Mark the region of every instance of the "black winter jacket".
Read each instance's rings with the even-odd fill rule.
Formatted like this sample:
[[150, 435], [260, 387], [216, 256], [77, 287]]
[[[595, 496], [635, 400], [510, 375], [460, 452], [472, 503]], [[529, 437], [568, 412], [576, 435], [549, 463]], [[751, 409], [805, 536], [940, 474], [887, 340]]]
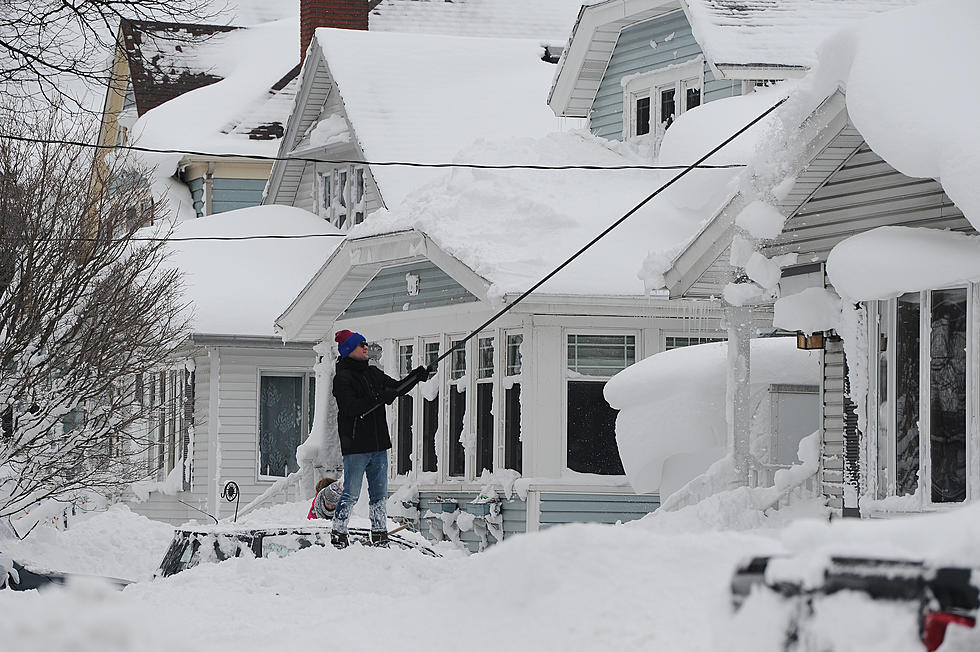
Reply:
[[338, 404], [338, 431], [343, 455], [383, 451], [392, 448], [385, 409], [380, 407], [363, 417], [372, 407], [381, 403], [391, 404], [398, 395], [394, 388], [400, 383], [364, 361], [343, 357], [338, 360], [333, 385], [333, 394]]

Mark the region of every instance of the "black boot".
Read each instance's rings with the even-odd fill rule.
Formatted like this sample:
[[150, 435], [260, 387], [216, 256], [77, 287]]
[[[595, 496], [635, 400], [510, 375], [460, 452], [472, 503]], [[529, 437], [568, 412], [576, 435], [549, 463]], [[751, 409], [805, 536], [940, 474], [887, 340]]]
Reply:
[[387, 548], [389, 547], [389, 540], [387, 531], [371, 531], [370, 534], [371, 546]]
[[331, 543], [335, 548], [342, 549], [348, 547], [349, 543], [348, 534], [344, 532], [331, 531]]

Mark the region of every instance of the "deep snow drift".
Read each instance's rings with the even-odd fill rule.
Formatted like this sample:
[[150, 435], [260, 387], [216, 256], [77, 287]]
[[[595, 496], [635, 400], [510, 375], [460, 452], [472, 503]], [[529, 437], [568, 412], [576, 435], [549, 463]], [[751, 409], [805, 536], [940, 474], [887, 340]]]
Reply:
[[[811, 572], [814, 561], [839, 553], [927, 559], [938, 563], [979, 564], [980, 506], [968, 506], [950, 513], [877, 522], [804, 519], [790, 522], [784, 511], [747, 518], [736, 490], [718, 497], [711, 507], [700, 505], [618, 526], [587, 524], [567, 526], [511, 538], [481, 554], [433, 558], [402, 550], [309, 548], [282, 559], [237, 559], [200, 566], [166, 579], [147, 579], [168, 544], [170, 528], [135, 515], [122, 506], [80, 518], [66, 533], [44, 526], [25, 541], [0, 540], [0, 547], [20, 560], [32, 557], [44, 566], [128, 576], [142, 580], [118, 593], [93, 580], [39, 593], [0, 591], [0, 638], [4, 649], [91, 652], [317, 649], [332, 647], [421, 650], [460, 645], [473, 650], [660, 650], [748, 652], [777, 652], [788, 607], [763, 593], [753, 595], [736, 619], [730, 615], [728, 585], [733, 566], [750, 555], [796, 552], [808, 555], [798, 572]], [[897, 607], [873, 604], [857, 595], [843, 595], [821, 602], [819, 634], [827, 640], [848, 636], [860, 643], [839, 649], [920, 652], [914, 619]], [[974, 650], [980, 639], [973, 630], [963, 630], [943, 652]], [[297, 503], [269, 509], [266, 518], [303, 513], [309, 505]]]

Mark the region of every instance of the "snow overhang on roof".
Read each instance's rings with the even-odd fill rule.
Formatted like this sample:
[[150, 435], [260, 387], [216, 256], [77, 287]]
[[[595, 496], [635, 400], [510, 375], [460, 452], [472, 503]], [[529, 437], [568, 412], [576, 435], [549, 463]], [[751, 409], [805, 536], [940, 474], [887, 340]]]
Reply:
[[334, 321], [342, 314], [377, 273], [384, 268], [424, 260], [431, 261], [481, 301], [487, 300], [488, 282], [438, 246], [424, 232], [408, 230], [345, 240], [329, 258], [284, 312], [276, 319], [275, 326], [284, 341], [319, 341], [332, 332]]
[[622, 29], [631, 25], [680, 9], [679, 0], [608, 0], [597, 4], [582, 7], [559, 65], [549, 94], [548, 103], [557, 116], [587, 118], [593, 101]]
[[817, 47], [829, 36], [839, 30], [876, 14], [909, 6], [922, 0], [681, 0], [695, 36], [707, 58], [726, 79], [777, 79], [798, 77], [817, 63]]

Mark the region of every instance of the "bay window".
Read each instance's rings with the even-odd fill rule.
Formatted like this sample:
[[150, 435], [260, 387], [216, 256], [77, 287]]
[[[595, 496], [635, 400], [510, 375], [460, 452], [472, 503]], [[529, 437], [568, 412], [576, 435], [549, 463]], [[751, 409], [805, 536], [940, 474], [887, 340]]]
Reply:
[[[414, 399], [412, 393], [408, 393], [397, 398], [397, 426], [396, 447], [397, 451], [396, 466], [396, 473], [400, 475], [409, 473], [412, 469], [414, 440], [413, 433], [414, 409]], [[414, 346], [410, 344], [401, 344], [398, 348], [398, 378], [405, 378], [413, 368], [413, 358]]]
[[494, 340], [492, 336], [478, 338], [478, 345], [476, 391], [476, 465], [475, 472], [478, 477], [485, 470], [492, 472], [494, 467], [493, 461], [494, 439], [493, 391], [494, 377]]
[[521, 407], [521, 387], [520, 378], [522, 370], [521, 348], [523, 341], [523, 334], [506, 334], [506, 350], [504, 388], [504, 467], [522, 473]]

